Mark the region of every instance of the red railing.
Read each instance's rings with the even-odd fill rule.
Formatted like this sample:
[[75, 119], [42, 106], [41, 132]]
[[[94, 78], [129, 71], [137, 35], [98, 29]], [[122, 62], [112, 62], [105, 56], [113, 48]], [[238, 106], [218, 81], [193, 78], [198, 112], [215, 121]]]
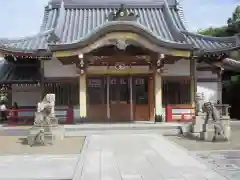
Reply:
[[168, 105], [166, 108], [166, 121], [169, 122], [187, 122], [191, 121], [195, 119], [195, 109], [190, 105]]
[[[34, 115], [36, 111], [36, 109], [23, 109], [19, 108], [21, 109], [8, 109], [7, 112], [8, 116], [7, 117], [8, 125], [32, 125], [34, 121]], [[68, 107], [61, 108], [60, 106], [60, 108], [56, 108], [55, 111], [56, 115], [59, 120], [60, 123], [67, 124], [72, 124], [73, 122], [73, 109]]]

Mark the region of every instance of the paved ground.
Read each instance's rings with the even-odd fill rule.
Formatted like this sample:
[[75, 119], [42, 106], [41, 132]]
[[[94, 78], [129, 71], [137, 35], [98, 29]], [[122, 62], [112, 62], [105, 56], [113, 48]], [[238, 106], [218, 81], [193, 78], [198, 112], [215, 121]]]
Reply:
[[212, 151], [192, 152], [203, 162], [209, 164], [211, 168], [218, 172], [220, 174], [226, 177], [230, 180], [239, 180], [240, 178], [240, 151], [238, 150], [236, 151], [232, 150], [234, 151], [227, 150], [229, 151]]
[[37, 146], [31, 147], [26, 144], [26, 140], [25, 136], [0, 136], [0, 155], [21, 154], [79, 154], [82, 148], [83, 143], [84, 141], [84, 137], [77, 137], [65, 138], [61, 141], [57, 141], [52, 147], [51, 145], [45, 146]]
[[4, 156], [0, 156], [0, 180], [47, 180], [45, 179], [51, 180], [55, 179], [56, 180], [68, 180], [72, 179], [74, 172], [76, 164], [77, 165], [79, 154], [75, 154], [71, 155], [18, 155]]
[[87, 139], [87, 148], [84, 149], [81, 157], [82, 161], [79, 161], [74, 177], [74, 180], [87, 180], [91, 179], [98, 180], [173, 180], [228, 180], [216, 172], [208, 168], [206, 164], [196, 160], [194, 155], [190, 155], [186, 150], [167, 140], [163, 136], [156, 134], [132, 134], [101, 135], [94, 135]]
[[240, 179], [240, 143], [239, 139], [240, 135], [240, 125], [237, 121], [237, 123], [232, 123], [231, 127], [232, 129], [232, 136], [230, 141], [228, 142], [206, 142], [186, 139], [186, 138], [174, 136], [170, 136], [166, 137], [168, 139], [187, 149], [191, 151], [191, 154], [193, 154], [197, 156], [203, 163], [205, 163], [209, 164], [211, 168], [212, 168], [229, 179], [230, 180]]
[[220, 150], [240, 150], [240, 139], [239, 141], [240, 135], [240, 126], [234, 126], [232, 124], [232, 132], [230, 141], [226, 142], [207, 142], [195, 140], [191, 140], [181, 136], [167, 136], [168, 139], [182, 146], [191, 151], [201, 151]]
[[[91, 179], [112, 180], [170, 180], [202, 180], [240, 180], [240, 144], [239, 140], [240, 134], [240, 123], [232, 125], [233, 132], [231, 141], [222, 143], [210, 143], [199, 141], [188, 140], [177, 137], [166, 137], [174, 142], [168, 141], [156, 132], [151, 131], [134, 134], [131, 130], [122, 132], [120, 130], [110, 134], [92, 135], [88, 140], [88, 146], [80, 158], [80, 152], [84, 139], [83, 137], [67, 138], [54, 146], [42, 147], [35, 147], [31, 148], [23, 144], [22, 138], [26, 136], [28, 127], [12, 128], [6, 128], [5, 131], [0, 130], [0, 180], [31, 180], [28, 178], [49, 179], [72, 179], [74, 177], [79, 180]], [[5, 155], [10, 153], [16, 155]], [[190, 149], [189, 153], [185, 148]], [[22, 155], [27, 152], [29, 155]], [[186, 148], [179, 147], [180, 145]], [[84, 161], [77, 161], [80, 159]]]

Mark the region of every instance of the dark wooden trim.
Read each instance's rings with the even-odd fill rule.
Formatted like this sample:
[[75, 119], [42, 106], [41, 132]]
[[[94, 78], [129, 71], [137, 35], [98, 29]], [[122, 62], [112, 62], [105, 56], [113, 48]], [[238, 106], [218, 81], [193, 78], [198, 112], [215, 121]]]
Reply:
[[79, 81], [79, 77], [45, 77], [44, 79], [44, 83], [48, 83], [57, 82], [59, 83], [64, 82], [70, 82]]
[[172, 81], [170, 80], [175, 81], [178, 80], [176, 81], [186, 80], [190, 80], [191, 78], [191, 76], [162, 76], [162, 81], [167, 80], [168, 80]]
[[197, 71], [212, 71], [217, 69], [217, 67], [197, 67], [197, 69], [196, 67]]
[[42, 61], [40, 61], [40, 71], [41, 79], [40, 83], [41, 93], [41, 97], [43, 100], [44, 94], [44, 85], [45, 81], [44, 74], [44, 62]]
[[197, 78], [197, 82], [220, 82], [222, 81], [217, 78]]

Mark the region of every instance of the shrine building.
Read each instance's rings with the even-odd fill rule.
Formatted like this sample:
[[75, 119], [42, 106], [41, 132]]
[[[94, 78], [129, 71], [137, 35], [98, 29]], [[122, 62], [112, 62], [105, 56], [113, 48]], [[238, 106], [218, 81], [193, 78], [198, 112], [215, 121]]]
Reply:
[[44, 15], [38, 34], [20, 39], [0, 39], [0, 54], [2, 58], [0, 76], [0, 84], [8, 88], [9, 106], [17, 101], [19, 108], [35, 108], [37, 104], [46, 93], [56, 93], [56, 107], [62, 107], [69, 106], [73, 108], [75, 122], [118, 122], [141, 121], [168, 121], [166, 107], [171, 106], [181, 107], [193, 112], [196, 104], [196, 93], [204, 94], [205, 99], [213, 102], [222, 101], [222, 87], [221, 72], [226, 71], [235, 71], [240, 66], [237, 60], [239, 56], [240, 36], [224, 37], [211, 37], [189, 32], [185, 25], [184, 16], [181, 4], [174, 0], [139, 0], [131, 1], [109, 0], [101, 1], [91, 0], [87, 1], [81, 0], [51, 0], [44, 10]]

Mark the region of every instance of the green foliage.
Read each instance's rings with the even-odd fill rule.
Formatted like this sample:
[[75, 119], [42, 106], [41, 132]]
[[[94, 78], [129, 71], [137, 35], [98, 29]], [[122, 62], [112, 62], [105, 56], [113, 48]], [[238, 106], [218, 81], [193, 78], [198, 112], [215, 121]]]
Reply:
[[221, 37], [230, 36], [230, 35], [227, 30], [227, 27], [226, 26], [224, 27], [215, 28], [211, 27], [203, 30], [199, 30], [198, 33], [204, 35], [210, 36]]
[[237, 6], [235, 10], [232, 15], [233, 16], [229, 18], [227, 22], [228, 24], [228, 26], [227, 31], [231, 34], [233, 34], [240, 33], [240, 6]]
[[237, 6], [232, 15], [232, 17], [228, 18], [227, 23], [227, 25], [225, 26], [215, 28], [211, 27], [203, 30], [199, 30], [198, 33], [201, 34], [206, 35], [219, 37], [232, 36], [238, 33], [240, 33], [240, 6]]

